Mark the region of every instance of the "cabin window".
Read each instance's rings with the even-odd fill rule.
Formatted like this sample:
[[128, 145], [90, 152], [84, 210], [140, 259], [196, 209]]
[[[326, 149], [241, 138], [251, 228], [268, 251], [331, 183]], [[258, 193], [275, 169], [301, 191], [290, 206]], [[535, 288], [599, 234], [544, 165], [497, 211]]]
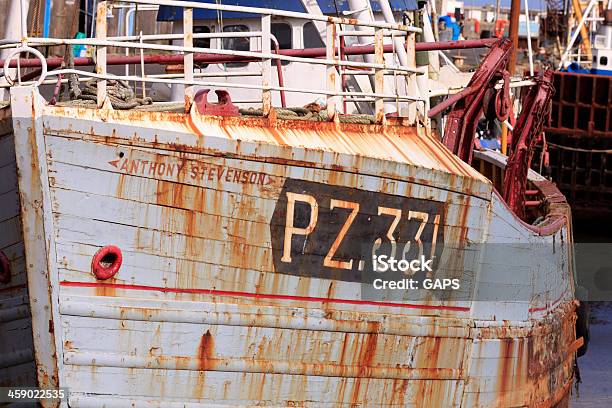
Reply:
[[606, 56], [602, 56], [601, 58], [600, 56], [600, 65], [603, 66], [607, 66], [608, 62], [608, 58]]
[[[250, 51], [250, 37], [237, 37], [235, 38], [223, 38], [222, 42], [223, 46], [223, 49], [229, 50], [242, 51]], [[223, 27], [223, 32], [248, 32], [249, 28], [245, 25], [228, 25]], [[226, 66], [234, 68], [235, 67], [244, 67], [248, 65], [248, 62], [235, 62], [231, 63], [227, 63]]]
[[[290, 25], [286, 23], [271, 23], [271, 32], [276, 38], [279, 44], [280, 49], [292, 49], [292, 29]], [[291, 61], [281, 61], [281, 65], [288, 65]], [[271, 45], [273, 52], [274, 50], [274, 44]]]
[[[211, 38], [194, 38], [193, 42], [193, 46], [197, 48], [210, 48], [211, 42]], [[210, 27], [206, 26], [193, 26], [193, 33], [195, 34], [210, 33], [211, 31]], [[202, 63], [197, 63], [197, 67], [201, 69], [205, 69], [210, 64]]]
[[318, 31], [314, 23], [308, 21], [303, 27], [304, 48], [321, 48], [326, 47], [322, 40]]

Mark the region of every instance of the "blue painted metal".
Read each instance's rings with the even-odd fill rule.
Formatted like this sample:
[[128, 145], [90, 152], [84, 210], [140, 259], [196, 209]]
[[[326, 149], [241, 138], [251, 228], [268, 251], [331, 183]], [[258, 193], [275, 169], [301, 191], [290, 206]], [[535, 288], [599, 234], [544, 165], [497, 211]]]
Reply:
[[[307, 12], [300, 0], [221, 0], [220, 3], [224, 5], [231, 5], [247, 7], [257, 7], [298, 12]], [[341, 13], [349, 10], [348, 0], [317, 0], [319, 6], [324, 14], [335, 16], [337, 11]], [[182, 19], [182, 10], [175, 7], [163, 6], [159, 10], [157, 19], [160, 21], [176, 21]], [[390, 0], [390, 4], [393, 11], [398, 12], [409, 10], [415, 10], [418, 8], [416, 0]], [[216, 10], [198, 10], [194, 9], [194, 20], [216, 20], [218, 16]], [[239, 12], [222, 12], [222, 18], [253, 18], [257, 15]], [[373, 12], [381, 12], [381, 7], [378, 0], [370, 0]], [[206, 3], [215, 4], [216, 0], [195, 0], [201, 3]]]
[[449, 16], [441, 16], [438, 21], [442, 21], [445, 23], [446, 27], [452, 29], [452, 40], [455, 41], [459, 39], [459, 37], [461, 30], [459, 25]]
[[[324, 14], [335, 15], [336, 13], [336, 3], [339, 11], [340, 12], [351, 10], [348, 5], [348, 0], [327, 0], [317, 0], [319, 6]], [[390, 0], [389, 2], [392, 10], [395, 12], [400, 12], [408, 10], [414, 10], [418, 9], [416, 0]], [[381, 7], [378, 0], [370, 0], [371, 7], [374, 12], [381, 12]]]
[[[224, 5], [229, 5], [245, 7], [256, 7], [273, 9], [305, 13], [306, 11], [300, 0], [221, 0], [220, 3]], [[177, 7], [161, 6], [158, 12], [157, 21], [175, 21], [182, 20], [183, 16], [183, 9]], [[218, 15], [216, 10], [212, 10], [194, 9], [193, 14], [194, 20], [216, 20]], [[253, 18], [258, 16], [253, 14], [240, 12], [221, 12], [222, 17], [226, 19], [233, 18]], [[216, 0], [196, 0], [197, 2], [202, 3], [216, 4]]]
[[51, 10], [52, 0], [46, 0], [45, 3], [44, 21], [43, 26], [43, 35], [44, 39], [49, 37], [50, 26], [51, 14]]
[[610, 70], [594, 69], [596, 68], [587, 69], [580, 66], [577, 62], [573, 62], [568, 66], [567, 71], [568, 72], [587, 74], [607, 76], [612, 76], [612, 71]]
[[[530, 21], [530, 26], [529, 24], [531, 38], [537, 38], [539, 37], [540, 27], [539, 22], [534, 21]], [[525, 21], [519, 21], [519, 23], [518, 34], [520, 38], [526, 38], [527, 36], [527, 25]]]

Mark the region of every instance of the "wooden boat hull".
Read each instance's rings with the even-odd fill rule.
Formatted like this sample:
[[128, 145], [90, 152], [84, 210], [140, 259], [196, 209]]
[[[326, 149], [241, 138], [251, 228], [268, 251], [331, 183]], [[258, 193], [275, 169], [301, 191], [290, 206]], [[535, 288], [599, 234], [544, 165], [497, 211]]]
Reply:
[[[12, 287], [27, 295], [32, 328], [8, 340], [9, 348], [23, 343], [22, 337], [33, 336], [36, 376], [40, 386], [70, 388], [70, 407], [111, 406], [299, 406], [322, 407], [359, 406], [497, 407], [566, 405], [573, 378], [576, 343], [569, 209], [561, 202], [538, 229], [518, 220], [498, 197], [490, 181], [452, 155], [433, 138], [411, 127], [292, 122], [134, 111], [119, 111], [46, 106], [34, 88], [12, 89], [12, 125], [15, 136], [2, 136], [0, 143], [14, 146], [16, 166], [0, 167], [11, 178], [17, 168], [20, 206], [16, 216], [22, 225], [25, 266], [1, 291], [2, 297]], [[366, 297], [354, 242], [373, 244], [371, 229], [383, 225], [383, 233], [399, 213], [397, 242], [418, 241], [417, 232], [450, 253], [439, 273], [461, 279], [464, 288], [446, 299], [421, 290], [409, 301]], [[105, 279], [93, 275], [97, 251], [112, 244], [121, 250], [122, 262], [117, 273]], [[511, 287], [516, 297], [494, 299], [481, 295], [499, 287]], [[508, 256], [485, 245], [508, 246]]]

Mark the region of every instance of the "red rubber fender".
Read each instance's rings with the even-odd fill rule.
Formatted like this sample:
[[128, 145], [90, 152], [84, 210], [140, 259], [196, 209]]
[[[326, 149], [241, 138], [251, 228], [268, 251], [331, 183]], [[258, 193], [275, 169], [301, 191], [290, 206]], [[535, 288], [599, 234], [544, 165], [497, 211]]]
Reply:
[[122, 264], [122, 253], [120, 249], [113, 245], [108, 245], [98, 250], [92, 260], [92, 272], [98, 280], [106, 280], [115, 276], [119, 270]]
[[0, 283], [2, 284], [6, 284], [10, 282], [11, 280], [11, 272], [10, 263], [8, 257], [3, 253], [5, 252], [0, 251]]

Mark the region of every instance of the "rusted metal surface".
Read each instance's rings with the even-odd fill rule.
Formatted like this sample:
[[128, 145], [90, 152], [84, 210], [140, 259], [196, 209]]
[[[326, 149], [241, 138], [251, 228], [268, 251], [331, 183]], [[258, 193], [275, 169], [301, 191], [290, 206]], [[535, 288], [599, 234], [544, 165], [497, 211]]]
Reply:
[[541, 138], [545, 119], [550, 109], [551, 97], [554, 92], [552, 81], [553, 73], [552, 69], [546, 69], [536, 80], [536, 85], [529, 90], [522, 100], [522, 108], [513, 131], [513, 136], [508, 160], [505, 171], [503, 197], [513, 211], [521, 218], [525, 218], [525, 193], [527, 185], [527, 175], [536, 144]]
[[[554, 72], [554, 86], [557, 91], [553, 97], [553, 103], [551, 112], [550, 121], [544, 129], [551, 136], [556, 134], [577, 137], [605, 138], [612, 137], [612, 77], [600, 75], [581, 74], [566, 72]], [[586, 144], [585, 149], [590, 145]]]
[[554, 83], [556, 91], [553, 97], [551, 114], [545, 126], [546, 141], [538, 147], [532, 168], [540, 170], [551, 178], [565, 195], [576, 212], [584, 213], [593, 212], [600, 213], [610, 211], [612, 198], [612, 78], [605, 76], [559, 72], [554, 73]]
[[575, 212], [586, 213], [604, 213], [610, 211], [612, 200], [612, 144], [609, 138], [585, 137], [573, 137], [546, 132], [546, 150], [545, 154], [549, 159], [547, 164], [543, 159], [542, 146], [538, 146], [538, 150], [534, 157], [532, 168], [543, 169], [543, 173], [550, 177], [567, 198]]
[[[471, 163], [474, 147], [474, 136], [478, 119], [484, 109], [482, 104], [486, 94], [500, 78], [509, 78], [505, 73], [505, 68], [509, 57], [513, 50], [513, 46], [510, 41], [504, 40], [490, 50], [465, 89], [432, 108], [427, 115], [431, 118], [441, 113], [446, 109], [453, 106], [452, 110], [448, 115], [444, 133], [444, 144], [461, 159], [467, 163]], [[498, 91], [501, 95], [508, 94], [502, 90]], [[500, 107], [506, 103], [500, 103]]]
[[[451, 106], [453, 107], [447, 118], [444, 134], [444, 144], [455, 154], [465, 162], [470, 163], [472, 158], [475, 132], [478, 120], [483, 110], [482, 104], [486, 94], [501, 78], [508, 76], [504, 74], [510, 56], [514, 50], [512, 42], [504, 40], [490, 50], [465, 89], [432, 108], [427, 114], [430, 118], [439, 114]], [[503, 90], [498, 92], [503, 95]]]
[[239, 108], [232, 103], [230, 95], [226, 90], [215, 90], [218, 99], [218, 103], [208, 103], [208, 97], [209, 89], [204, 89], [197, 92], [194, 98], [194, 102], [199, 113], [205, 115], [235, 116], [239, 116]]

